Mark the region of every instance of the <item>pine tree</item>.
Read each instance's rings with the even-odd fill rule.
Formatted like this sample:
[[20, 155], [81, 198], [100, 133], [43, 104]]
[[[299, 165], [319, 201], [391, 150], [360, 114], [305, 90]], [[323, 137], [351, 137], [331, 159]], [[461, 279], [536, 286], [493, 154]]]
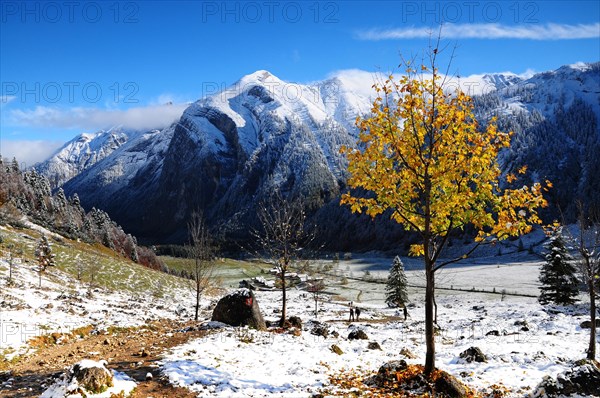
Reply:
[[60, 188], [59, 188], [55, 196], [54, 197], [54, 201], [55, 207], [62, 210], [67, 208], [68, 202], [67, 198], [64, 191], [62, 187]]
[[538, 299], [541, 304], [545, 305], [551, 303], [562, 305], [567, 305], [572, 304], [576, 301], [576, 297], [578, 293], [578, 281], [576, 275], [577, 270], [572, 263], [573, 258], [568, 251], [565, 240], [562, 234], [562, 227], [554, 227], [550, 233], [549, 240], [544, 246], [546, 250], [545, 256], [546, 262], [542, 267], [539, 279], [542, 284], [540, 288], [541, 293]]
[[20, 173], [20, 167], [18, 162], [16, 158], [14, 156], [11, 165], [11, 171], [16, 174], [19, 173]]
[[42, 273], [46, 271], [47, 267], [51, 266], [55, 266], [55, 256], [52, 252], [49, 241], [44, 234], [38, 242], [38, 245], [36, 249], [35, 254], [38, 260], [39, 286], [41, 289], [41, 283]]
[[407, 285], [407, 279], [404, 270], [404, 266], [400, 258], [396, 256], [393, 261], [392, 267], [387, 280], [386, 289], [386, 303], [391, 307], [395, 306], [400, 307], [404, 305], [408, 302]]

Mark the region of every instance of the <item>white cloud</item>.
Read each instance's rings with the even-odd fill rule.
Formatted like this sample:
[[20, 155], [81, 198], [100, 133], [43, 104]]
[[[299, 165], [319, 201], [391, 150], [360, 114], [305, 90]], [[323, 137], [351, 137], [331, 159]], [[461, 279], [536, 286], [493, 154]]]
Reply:
[[371, 72], [358, 69], [344, 69], [342, 70], [334, 71], [328, 75], [328, 78], [338, 78], [343, 82], [343, 86], [353, 92], [361, 95], [365, 97], [371, 97], [374, 93], [372, 86], [376, 83], [383, 83], [390, 72]]
[[49, 157], [65, 143], [58, 141], [34, 140], [0, 140], [0, 154], [3, 159], [11, 159], [16, 158], [22, 166], [23, 169], [45, 160]]
[[[574, 25], [550, 23], [546, 24], [510, 25], [504, 25], [495, 23], [479, 24], [449, 24], [442, 26], [442, 36], [446, 39], [517, 39], [540, 40], [559, 40], [600, 38], [600, 23], [590, 24], [580, 24]], [[406, 28], [384, 29], [372, 29], [358, 32], [358, 38], [364, 40], [383, 40], [425, 38], [435, 36], [438, 32], [426, 27], [408, 27]]]
[[67, 108], [40, 106], [29, 110], [12, 110], [8, 116], [10, 122], [19, 126], [95, 130], [112, 127], [118, 125], [132, 129], [140, 130], [166, 127], [180, 117], [189, 104], [152, 105], [143, 107], [136, 107], [125, 110], [75, 107]]
[[531, 68], [527, 68], [523, 73], [517, 74], [520, 77], [524, 79], [528, 79], [530, 78], [537, 73], [538, 73], [537, 71]]
[[[358, 69], [347, 69], [333, 72], [328, 75], [328, 78], [339, 78], [343, 83], [342, 88], [366, 98], [374, 98], [375, 93], [372, 87], [374, 83], [382, 85], [392, 72], [396, 79], [403, 75], [402, 71], [389, 72], [387, 71], [371, 72]], [[477, 95], [490, 92], [496, 90], [498, 86], [502, 87], [501, 81], [497, 87], [492, 75], [503, 75], [506, 77], [517, 77], [523, 79], [527, 79], [537, 73], [531, 69], [527, 69], [524, 73], [518, 74], [509, 71], [501, 72], [474, 74], [466, 76], [447, 76], [445, 83], [446, 90], [453, 91], [458, 88], [469, 95]], [[431, 79], [433, 75], [425, 73], [421, 76], [425, 79]]]

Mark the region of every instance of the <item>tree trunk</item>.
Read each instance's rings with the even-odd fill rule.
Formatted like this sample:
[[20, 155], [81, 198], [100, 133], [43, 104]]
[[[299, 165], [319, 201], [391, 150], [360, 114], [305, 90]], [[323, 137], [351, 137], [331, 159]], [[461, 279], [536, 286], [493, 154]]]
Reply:
[[285, 271], [285, 267], [282, 267], [281, 273], [282, 289], [282, 310], [281, 314], [280, 327], [284, 327], [287, 316], [286, 311], [287, 306], [286, 303], [287, 302], [286, 297], [286, 284]]
[[[424, 181], [425, 207], [425, 223], [423, 233], [423, 251], [425, 264], [426, 278], [425, 316], [426, 359], [424, 373], [428, 378], [435, 369], [435, 347], [434, 324], [434, 296], [435, 292], [434, 277], [434, 263], [432, 255], [431, 224], [431, 208], [430, 197], [432, 190], [432, 186], [429, 174], [426, 169]], [[432, 100], [435, 101], [435, 94]], [[435, 103], [433, 108], [435, 109]]]
[[437, 303], [435, 297], [435, 280], [432, 281], [433, 289], [433, 296], [432, 301], [433, 299], [434, 313], [434, 324], [437, 325], [438, 325], [438, 308]]
[[425, 375], [430, 375], [435, 368], [435, 347], [434, 324], [434, 276], [433, 265], [427, 255], [425, 256], [426, 278], [425, 316], [425, 328], [426, 350]]
[[197, 321], [198, 321], [199, 313], [199, 308], [201, 292], [200, 285], [201, 282], [198, 279], [196, 282], [196, 296], [195, 311], [195, 315], [194, 320]]
[[590, 299], [590, 310], [591, 322], [590, 337], [589, 346], [587, 352], [587, 359], [595, 360], [596, 346], [596, 311], [594, 277], [594, 273], [590, 271], [590, 276], [588, 279], [588, 288]]

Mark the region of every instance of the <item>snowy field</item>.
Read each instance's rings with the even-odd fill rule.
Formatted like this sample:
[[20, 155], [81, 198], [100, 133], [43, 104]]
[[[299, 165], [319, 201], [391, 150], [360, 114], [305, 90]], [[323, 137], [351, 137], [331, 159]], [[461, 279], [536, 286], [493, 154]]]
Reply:
[[[499, 299], [502, 291], [512, 294], [535, 296], [539, 295], [539, 283], [538, 279], [539, 271], [542, 262], [534, 256], [523, 253], [519, 253], [500, 259], [495, 256], [472, 259], [444, 268], [436, 273], [437, 296], [450, 295], [454, 296], [461, 295], [461, 290], [484, 290], [491, 293], [495, 291], [498, 295], [490, 294], [489, 300]], [[353, 260], [340, 261], [340, 265], [332, 273], [336, 275], [348, 277], [348, 283], [344, 285], [334, 284], [326, 290], [355, 301], [359, 298], [361, 302], [374, 303], [382, 303], [385, 299], [385, 282], [393, 259], [373, 256], [356, 256]], [[425, 281], [422, 260], [402, 257], [408, 282], [411, 287], [408, 292], [413, 295], [421, 295], [424, 291]], [[367, 278], [371, 282], [364, 282]]]
[[[329, 383], [329, 376], [339, 371], [352, 368], [375, 372], [385, 361], [407, 358], [399, 353], [404, 347], [416, 355], [415, 359], [406, 359], [409, 363], [423, 364], [425, 359], [423, 298], [421, 293], [412, 294], [413, 307], [408, 321], [388, 319], [401, 314], [374, 301], [355, 303], [363, 309], [360, 322], [348, 323], [347, 301], [331, 301], [322, 303], [318, 321], [326, 322], [332, 332], [336, 331], [340, 336], [324, 338], [310, 334], [315, 306], [307, 292], [291, 291], [288, 315], [299, 315], [305, 322], [301, 336], [234, 328], [218, 329], [207, 337], [176, 348], [165, 359], [161, 367], [172, 383], [197, 391], [201, 396], [236, 397], [308, 397]], [[580, 328], [579, 324], [586, 319], [584, 304], [573, 308], [570, 314], [547, 312], [533, 298], [459, 292], [455, 294], [443, 294], [438, 297], [440, 334], [437, 338], [437, 366], [459, 377], [468, 384], [484, 392], [493, 384], [507, 387], [515, 398], [525, 396], [547, 375], [553, 376], [568, 369], [573, 362], [584, 357], [589, 331]], [[257, 292], [257, 298], [267, 319], [276, 321], [280, 302], [280, 292]], [[515, 271], [515, 280], [532, 281], [537, 273], [537, 266], [526, 264], [501, 267], [508, 276]], [[472, 346], [479, 347], [488, 357], [488, 363], [464, 363], [459, 357], [460, 353]], [[364, 330], [372, 341], [378, 342], [383, 350], [369, 350], [365, 340], [348, 340], [347, 336], [355, 327]], [[472, 265], [469, 274], [478, 280], [491, 280], [493, 267]], [[331, 351], [332, 344], [338, 345], [345, 353], [339, 356]], [[498, 331], [499, 336], [485, 335], [492, 331]], [[528, 331], [521, 330], [525, 324]]]
[[[396, 309], [387, 308], [383, 302], [385, 285], [360, 279], [385, 279], [392, 259], [374, 255], [342, 260], [330, 273], [349, 277], [345, 284], [337, 276], [326, 279], [326, 293], [322, 295], [317, 318], [312, 296], [305, 291], [293, 289], [289, 292], [288, 316], [300, 316], [304, 323], [302, 334], [294, 335], [227, 327], [210, 331], [209, 336], [177, 347], [167, 354], [160, 365], [163, 372], [173, 384], [187, 387], [204, 397], [308, 397], [329, 386], [329, 377], [347, 369], [369, 372], [376, 371], [385, 362], [396, 359], [406, 359], [408, 363], [423, 364], [425, 355], [423, 289], [424, 282], [419, 260], [403, 258], [409, 279], [410, 317], [406, 322]], [[506, 387], [512, 397], [528, 396], [545, 375], [553, 376], [570, 368], [573, 362], [585, 356], [589, 332], [578, 325], [587, 318], [585, 301], [563, 312], [546, 310], [532, 297], [513, 296], [509, 293], [537, 295], [540, 260], [524, 253], [514, 253], [502, 257], [484, 256], [450, 267], [439, 274], [437, 287], [507, 291], [508, 295], [439, 289], [437, 296], [440, 332], [437, 338], [437, 365], [484, 393], [494, 384]], [[8, 265], [4, 258], [0, 263], [0, 353], [8, 357], [27, 352], [27, 338], [56, 331], [65, 332], [80, 326], [94, 325], [100, 329], [110, 326], [133, 326], [158, 318], [189, 318], [193, 300], [189, 290], [166, 284], [160, 297], [155, 292], [94, 290], [89, 297], [89, 288], [58, 269], [51, 269], [44, 277], [42, 290], [37, 288], [38, 276], [31, 266], [15, 266], [15, 285], [7, 285]], [[257, 299], [266, 320], [277, 321], [281, 304], [281, 293], [277, 291], [256, 291]], [[488, 357], [487, 363], [464, 363], [458, 355], [470, 347], [479, 347]], [[327, 323], [330, 332], [329, 338], [319, 337], [310, 333], [316, 320]], [[348, 301], [363, 309], [360, 322], [348, 323]], [[217, 297], [208, 297], [202, 302], [203, 316], [208, 319]], [[347, 335], [356, 328], [365, 330], [370, 340], [348, 340]], [[399, 353], [403, 348], [412, 352], [416, 358], [408, 359]], [[368, 342], [378, 342], [382, 350], [367, 349]], [[330, 350], [333, 343], [343, 350], [340, 356]], [[128, 275], [127, 280], [139, 280], [144, 274]], [[498, 335], [487, 335], [496, 330]]]
[[93, 325], [100, 330], [113, 326], [123, 327], [143, 325], [147, 319], [172, 318], [177, 317], [176, 310], [182, 307], [186, 296], [191, 304], [191, 293], [183, 288], [178, 299], [176, 295], [158, 298], [151, 294], [132, 294], [128, 292], [116, 292], [103, 289], [93, 289], [90, 296], [89, 288], [67, 276], [55, 271], [48, 271], [53, 277], [54, 281], [44, 280], [41, 289], [37, 288], [37, 274], [26, 268], [16, 268], [14, 278], [20, 281], [18, 287], [8, 287], [4, 285], [7, 265], [4, 261], [0, 261], [0, 353], [4, 353], [7, 358], [27, 351], [27, 340], [37, 336], [56, 332], [67, 333], [82, 326]]
[[[9, 265], [6, 257], [1, 257], [0, 262], [0, 354], [7, 359], [26, 353], [29, 349], [26, 341], [37, 336], [53, 333], [68, 333], [80, 327], [92, 325], [101, 330], [113, 326], [122, 327], [143, 325], [147, 319], [176, 318], [190, 313], [192, 306], [192, 295], [190, 290], [176, 278], [132, 264], [126, 266], [120, 263], [108, 265], [98, 270], [96, 278], [113, 279], [114, 290], [98, 286], [91, 288], [88, 282], [80, 281], [56, 267], [50, 267], [42, 276], [42, 287], [39, 288], [38, 274], [32, 262], [26, 263], [19, 258], [14, 260], [13, 275], [13, 283], [9, 284]], [[26, 233], [18, 235], [20, 245], [33, 254], [35, 239], [30, 238], [25, 239]], [[63, 264], [74, 261], [72, 253], [65, 252], [58, 257]], [[57, 251], [62, 248], [57, 244], [53, 244], [53, 251]], [[141, 290], [141, 286], [155, 286], [151, 289]], [[206, 299], [202, 304], [207, 307], [210, 302]]]

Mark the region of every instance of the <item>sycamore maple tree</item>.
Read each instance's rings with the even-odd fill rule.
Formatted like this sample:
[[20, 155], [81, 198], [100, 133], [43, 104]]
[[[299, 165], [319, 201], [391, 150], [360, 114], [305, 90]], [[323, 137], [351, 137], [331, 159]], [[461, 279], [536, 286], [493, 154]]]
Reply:
[[[418, 71], [405, 61], [406, 73], [397, 82], [391, 74], [383, 83], [373, 85], [377, 95], [368, 117], [358, 117], [356, 123], [360, 131], [358, 149], [342, 148], [348, 159], [349, 187], [357, 189], [342, 196], [342, 204], [350, 205], [352, 212], [364, 212], [373, 217], [385, 213], [409, 230], [417, 231], [421, 242], [410, 247], [410, 255], [423, 256], [426, 276], [425, 318], [426, 324], [426, 355], [425, 372], [428, 376], [435, 368], [434, 313], [435, 271], [470, 255], [479, 244], [530, 232], [532, 224], [541, 223], [536, 210], [547, 205], [541, 192], [546, 188], [539, 183], [528, 186], [501, 188], [502, 173], [497, 160], [499, 151], [509, 146], [511, 133], [500, 132], [493, 118], [482, 131], [474, 117], [472, 98], [459, 90], [447, 90], [448, 80], [436, 68], [437, 48], [429, 53], [429, 66], [422, 65]], [[442, 261], [440, 257], [451, 231], [470, 225], [477, 231], [476, 242], [462, 257]], [[508, 185], [513, 185], [519, 178], [510, 173], [506, 177]], [[518, 173], [526, 173], [525, 166]]]

